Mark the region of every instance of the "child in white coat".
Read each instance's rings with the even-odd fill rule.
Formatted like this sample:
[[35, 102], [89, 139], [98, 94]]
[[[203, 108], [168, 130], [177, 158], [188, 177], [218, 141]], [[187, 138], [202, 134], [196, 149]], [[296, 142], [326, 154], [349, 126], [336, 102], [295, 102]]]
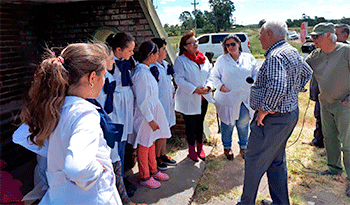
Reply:
[[[153, 38], [152, 41], [154, 43], [158, 46], [159, 50], [159, 56], [157, 62], [154, 64], [150, 65], [151, 74], [152, 73], [158, 82], [159, 92], [159, 99], [164, 109], [169, 127], [175, 126], [176, 122], [175, 112], [174, 110], [175, 102], [174, 98], [175, 90], [172, 81], [172, 76], [174, 73], [173, 67], [168, 64], [165, 60], [167, 54], [166, 45], [166, 40], [159, 38]], [[167, 170], [167, 166], [176, 166], [177, 162], [166, 155], [166, 142], [167, 138], [161, 138], [156, 141], [155, 145], [157, 165], [158, 170], [162, 171]]]
[[21, 116], [22, 122], [29, 126], [30, 140], [41, 148], [46, 140], [48, 140], [47, 165], [47, 176], [49, 188], [39, 204], [122, 204], [117, 190], [115, 186], [115, 177], [110, 157], [110, 150], [104, 137], [100, 124], [100, 116], [95, 105], [85, 100], [87, 98], [96, 98], [104, 84], [104, 76], [106, 72], [107, 60], [109, 53], [108, 49], [105, 45], [96, 43], [78, 43], [69, 45], [62, 51], [59, 57], [51, 57], [43, 61], [34, 75], [34, 80], [29, 92], [29, 101], [22, 111]]
[[129, 138], [129, 142], [136, 148], [139, 150], [137, 151], [140, 180], [140, 184], [153, 189], [161, 187], [160, 181], [165, 181], [169, 179], [169, 175], [159, 172], [157, 169], [157, 164], [155, 154], [155, 141], [160, 138], [167, 138], [171, 135], [163, 107], [158, 96], [158, 85], [156, 80], [150, 71], [149, 65], [156, 63], [158, 56], [158, 48], [152, 41], [146, 41], [141, 44], [139, 48], [139, 52], [135, 54], [135, 59], [141, 62], [135, 67], [135, 72], [132, 78], [133, 82], [134, 82], [133, 89], [136, 100], [134, 120], [134, 128], [135, 134], [134, 138]]

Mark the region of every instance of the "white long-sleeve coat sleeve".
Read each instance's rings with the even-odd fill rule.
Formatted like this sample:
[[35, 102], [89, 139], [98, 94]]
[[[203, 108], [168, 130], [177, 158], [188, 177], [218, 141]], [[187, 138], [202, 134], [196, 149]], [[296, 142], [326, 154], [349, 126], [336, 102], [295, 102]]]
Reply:
[[192, 73], [186, 72], [183, 61], [182, 63], [179, 57], [175, 61], [174, 65], [174, 69], [175, 73], [174, 78], [176, 83], [183, 91], [189, 95], [193, 94], [193, 93], [197, 87], [197, 86], [188, 80], [186, 79], [190, 77], [189, 74], [192, 75]]
[[12, 137], [13, 142], [20, 145], [29, 150], [44, 157], [47, 157], [48, 145], [48, 143], [45, 139], [44, 144], [41, 148], [33, 143], [28, 139], [28, 137], [31, 133], [29, 131], [29, 126], [26, 124], [22, 124], [14, 133]]
[[90, 110], [85, 113], [75, 122], [73, 127], [74, 131], [70, 139], [65, 161], [64, 171], [67, 176], [70, 180], [75, 182], [77, 185], [83, 189], [87, 189], [93, 185], [100, 176], [103, 171], [103, 166], [96, 159], [97, 151], [98, 153], [100, 135], [102, 134], [100, 126], [100, 117], [96, 110]]
[[133, 79], [134, 85], [133, 87], [136, 99], [136, 104], [139, 108], [143, 116], [147, 122], [151, 122], [154, 118], [154, 117], [151, 110], [151, 105], [148, 98], [151, 96], [151, 87], [150, 87], [148, 82], [149, 82], [153, 79], [150, 79], [151, 75], [147, 75], [138, 73], [136, 73]]

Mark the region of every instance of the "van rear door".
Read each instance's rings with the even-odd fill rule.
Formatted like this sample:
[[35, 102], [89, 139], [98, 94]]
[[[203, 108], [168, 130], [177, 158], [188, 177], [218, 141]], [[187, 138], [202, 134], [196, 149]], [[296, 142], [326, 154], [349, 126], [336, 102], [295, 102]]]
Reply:
[[200, 36], [197, 40], [198, 40], [198, 50], [202, 52], [204, 54], [206, 54], [204, 53], [210, 51], [211, 44], [210, 41], [209, 35], [202, 35], [204, 36]]
[[211, 43], [212, 45], [210, 49], [213, 53], [214, 51], [214, 58], [216, 58], [223, 54], [223, 49], [221, 45], [221, 44], [223, 41], [223, 39], [229, 34], [216, 34], [211, 36]]

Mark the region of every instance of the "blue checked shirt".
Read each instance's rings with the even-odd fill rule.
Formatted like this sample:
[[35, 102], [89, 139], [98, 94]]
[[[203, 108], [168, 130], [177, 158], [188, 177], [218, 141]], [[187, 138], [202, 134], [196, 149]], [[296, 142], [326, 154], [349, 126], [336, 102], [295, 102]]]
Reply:
[[303, 60], [298, 51], [284, 40], [280, 40], [273, 45], [265, 52], [265, 60], [257, 75], [257, 79], [255, 83], [251, 88], [250, 103], [251, 108], [255, 110], [271, 111], [283, 113], [290, 112], [298, 108], [298, 93], [306, 91], [304, 87], [310, 78], [312, 73], [311, 68]]

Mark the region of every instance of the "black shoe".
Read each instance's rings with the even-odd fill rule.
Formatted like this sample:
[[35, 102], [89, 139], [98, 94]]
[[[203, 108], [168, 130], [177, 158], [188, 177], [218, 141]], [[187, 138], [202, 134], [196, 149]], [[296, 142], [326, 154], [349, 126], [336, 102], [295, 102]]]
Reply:
[[124, 176], [123, 180], [126, 191], [129, 198], [132, 198], [130, 197], [134, 196], [135, 192], [137, 189], [137, 187], [133, 184], [125, 177]]
[[168, 169], [167, 165], [166, 164], [161, 161], [163, 160], [158, 160], [157, 158], [157, 169], [161, 171], [164, 171]]
[[317, 172], [318, 175], [330, 175], [335, 176], [336, 175], [340, 175], [341, 173], [334, 172], [328, 169], [324, 171]]
[[177, 164], [177, 162], [169, 157], [165, 155], [159, 157], [160, 159], [165, 165], [170, 166], [176, 166]]

